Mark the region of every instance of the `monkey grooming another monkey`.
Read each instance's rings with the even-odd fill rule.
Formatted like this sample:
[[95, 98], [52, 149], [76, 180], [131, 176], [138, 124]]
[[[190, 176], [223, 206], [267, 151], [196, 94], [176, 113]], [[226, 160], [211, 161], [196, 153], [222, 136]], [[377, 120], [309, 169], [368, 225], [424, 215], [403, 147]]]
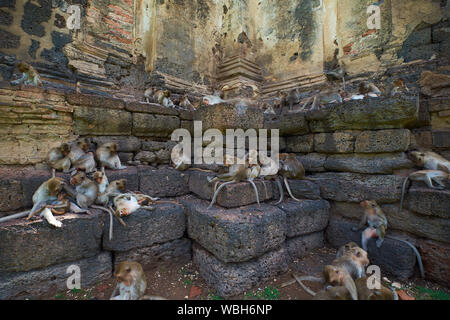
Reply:
[[414, 252], [416, 255], [422, 279], [424, 278], [424, 274], [422, 262], [420, 254], [414, 245], [407, 241], [402, 239], [390, 236], [386, 236], [387, 224], [387, 220], [385, 215], [379, 205], [373, 200], [367, 200], [360, 203], [360, 204], [364, 209], [364, 213], [362, 217], [361, 221], [358, 227], [352, 227], [352, 231], [356, 231], [362, 229], [367, 223], [368, 227], [362, 232], [361, 240], [362, 244], [362, 248], [367, 251], [367, 241], [371, 238], [377, 238], [376, 244], [380, 248], [385, 238], [387, 238], [402, 242], [409, 246]]
[[377, 97], [381, 95], [381, 91], [372, 83], [367, 81], [362, 81], [359, 85], [358, 92], [359, 90], [359, 94], [366, 96]]
[[117, 143], [111, 142], [110, 143], [106, 143], [99, 147], [96, 151], [96, 155], [101, 167], [105, 167], [110, 169], [119, 170], [126, 169], [126, 166], [122, 166], [121, 162], [117, 153], [118, 146]]
[[154, 296], [146, 296], [145, 292], [147, 288], [147, 280], [144, 272], [142, 267], [139, 263], [135, 262], [128, 261], [124, 261], [119, 264], [116, 268], [114, 275], [116, 281], [116, 285], [110, 298], [110, 300], [166, 300], [165, 298]]
[[38, 73], [32, 66], [27, 63], [23, 62], [21, 62], [17, 64], [17, 66], [18, 70], [22, 73], [22, 77], [19, 79], [12, 81], [11, 80], [11, 85], [19, 85], [23, 83], [25, 85], [31, 85], [38, 86], [42, 87], [43, 85], [41, 81], [40, 77]]
[[82, 208], [87, 209], [94, 203], [97, 196], [98, 191], [98, 187], [94, 182], [87, 178], [86, 174], [80, 170], [72, 177], [70, 181], [73, 186], [75, 186], [76, 194], [76, 201], [78, 205]]
[[72, 164], [73, 168], [79, 170], [83, 170], [87, 173], [89, 173], [94, 172], [96, 168], [96, 164], [93, 152], [87, 152]]
[[58, 195], [63, 189], [64, 181], [60, 178], [51, 178], [40, 185], [33, 195], [32, 199], [33, 203], [33, 207], [29, 213], [27, 220], [31, 219], [32, 217], [48, 204], [57, 199]]
[[172, 101], [170, 99], [170, 92], [167, 90], [156, 90], [155, 92], [154, 90], [153, 98], [156, 102], [165, 107], [174, 107], [174, 105]]
[[415, 164], [429, 170], [441, 170], [450, 173], [450, 161], [438, 154], [430, 151], [423, 152], [417, 151], [412, 151], [410, 154]]
[[85, 138], [71, 144], [70, 147], [70, 153], [68, 154], [69, 160], [70, 158], [71, 163], [75, 163], [85, 155], [85, 153], [89, 151], [89, 141]]
[[[443, 171], [437, 170], [421, 170], [412, 173], [407, 177], [405, 179], [402, 186], [402, 190], [399, 208], [398, 213], [400, 213], [403, 206], [404, 197], [408, 180], [417, 181], [421, 181], [427, 184], [427, 186], [431, 188], [440, 190], [445, 188], [444, 180], [450, 180], [450, 174]], [[432, 184], [434, 180], [438, 185], [437, 187]]]
[[51, 167], [52, 169], [52, 177], [55, 177], [55, 171], [57, 170], [61, 170], [64, 172], [69, 172], [71, 166], [71, 162], [69, 157], [68, 156], [70, 152], [70, 147], [67, 143], [63, 143], [61, 146], [50, 149], [50, 150], [47, 157], [47, 161]]

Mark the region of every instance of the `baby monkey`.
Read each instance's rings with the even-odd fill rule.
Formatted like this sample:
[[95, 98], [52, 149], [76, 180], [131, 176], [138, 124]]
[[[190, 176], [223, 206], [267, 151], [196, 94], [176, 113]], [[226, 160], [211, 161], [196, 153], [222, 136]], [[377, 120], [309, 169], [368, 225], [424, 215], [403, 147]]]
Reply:
[[18, 69], [22, 74], [22, 78], [12, 81], [11, 80], [11, 85], [19, 85], [23, 83], [25, 85], [43, 86], [40, 77], [38, 73], [32, 66], [25, 62], [21, 62], [16, 65]]

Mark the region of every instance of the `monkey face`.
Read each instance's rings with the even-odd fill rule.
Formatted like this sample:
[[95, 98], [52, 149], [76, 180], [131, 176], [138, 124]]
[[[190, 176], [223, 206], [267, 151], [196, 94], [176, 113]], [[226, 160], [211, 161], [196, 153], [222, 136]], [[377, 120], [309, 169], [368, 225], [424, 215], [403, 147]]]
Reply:
[[89, 142], [85, 139], [82, 140], [78, 142], [77, 143], [78, 147], [84, 151], [85, 152], [87, 152], [89, 149]]
[[373, 215], [376, 213], [376, 209], [379, 207], [375, 200], [366, 200], [364, 202], [363, 200], [360, 204], [365, 210], [368, 214]]
[[63, 143], [60, 147], [60, 152], [61, 152], [63, 156], [67, 156], [70, 152], [71, 151], [70, 147], [67, 143]]
[[168, 98], [170, 97], [170, 91], [166, 90], [164, 92], [164, 96]]
[[24, 62], [21, 62], [17, 64], [17, 67], [20, 72], [24, 73], [29, 71], [30, 69], [29, 65], [28, 64]]
[[86, 174], [84, 172], [80, 171], [79, 171], [71, 178], [70, 182], [71, 184], [76, 186], [82, 183], [86, 178]]
[[337, 267], [331, 265], [327, 265], [326, 267], [325, 265], [323, 272], [325, 281], [333, 286], [337, 286], [342, 284], [343, 280], [343, 274], [341, 270]]
[[126, 181], [125, 179], [121, 179], [116, 181], [115, 180], [116, 189], [123, 192], [126, 190]]
[[103, 181], [103, 173], [99, 171], [96, 171], [93, 175], [93, 179], [99, 184], [101, 184]]
[[425, 162], [425, 153], [417, 151], [412, 151], [410, 154], [413, 161], [417, 166], [424, 166]]
[[123, 262], [118, 265], [118, 266], [114, 274], [114, 275], [116, 279], [119, 283], [123, 283], [126, 286], [130, 286], [134, 283], [133, 270], [133, 266], [131, 263], [127, 262]]
[[59, 178], [55, 177], [57, 178], [52, 178], [49, 180], [48, 181], [48, 185], [49, 193], [54, 196], [55, 196], [60, 193], [63, 187], [64, 183], [64, 181], [60, 178]]
[[58, 194], [58, 200], [61, 201], [65, 200], [67, 197], [68, 196], [66, 192], [62, 191]]
[[118, 147], [119, 146], [115, 143], [110, 143], [105, 146], [109, 151], [111, 154], [112, 155], [116, 154]]
[[370, 262], [368, 258], [367, 252], [361, 248], [357, 247], [355, 247], [351, 249], [351, 250], [353, 258], [357, 263], [364, 267], [366, 267], [368, 266]]

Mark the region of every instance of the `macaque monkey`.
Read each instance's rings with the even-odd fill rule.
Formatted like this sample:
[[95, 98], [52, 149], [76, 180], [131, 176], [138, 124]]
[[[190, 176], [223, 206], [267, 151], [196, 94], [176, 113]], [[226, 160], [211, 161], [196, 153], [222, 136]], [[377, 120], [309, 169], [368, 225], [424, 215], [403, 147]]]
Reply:
[[405, 84], [403, 79], [399, 78], [393, 82], [393, 88], [391, 91], [391, 96], [393, 97], [397, 95], [405, 92], [409, 92], [409, 90]]
[[[279, 155], [280, 162], [280, 166], [279, 173], [283, 176], [285, 185], [290, 196], [296, 201], [301, 201], [294, 197], [289, 186], [288, 179], [297, 179], [297, 180], [305, 178], [305, 170], [302, 164], [295, 156], [295, 154], [289, 153], [290, 154], [283, 153]], [[276, 204], [280, 203], [282, 200], [280, 196], [280, 201]]]
[[115, 215], [119, 217], [127, 216], [140, 209], [141, 208], [149, 210], [153, 210], [154, 208], [150, 206], [141, 205], [144, 199], [137, 200], [140, 198], [130, 193], [125, 194], [120, 194], [114, 198], [114, 204], [116, 208]]
[[81, 171], [79, 171], [72, 177], [70, 181], [73, 186], [75, 186], [76, 192], [76, 201], [78, 205], [82, 208], [86, 209], [94, 203], [97, 197], [98, 189], [97, 185], [92, 180], [88, 179], [85, 173]]
[[87, 173], [89, 173], [94, 172], [96, 168], [96, 164], [93, 152], [87, 152], [72, 164], [73, 168], [81, 170], [83, 170]]
[[99, 147], [96, 151], [96, 155], [101, 167], [104, 167], [119, 170], [124, 169], [127, 167], [121, 165], [121, 162], [117, 153], [118, 146], [117, 143], [111, 142], [110, 143], [106, 143]]
[[202, 99], [202, 104], [207, 105], [213, 105], [221, 103], [223, 103], [227, 102], [218, 96], [210, 95], [205, 95]]
[[284, 195], [283, 189], [280, 181], [277, 175], [279, 170], [279, 166], [275, 160], [263, 153], [259, 153], [259, 158], [261, 165], [260, 177], [263, 179], [262, 181], [265, 188], [266, 196], [267, 199], [268, 195], [266, 186], [264, 180], [272, 180], [276, 182], [280, 195], [280, 200], [277, 202], [280, 203], [283, 201]]
[[[403, 204], [406, 187], [408, 180], [426, 182], [427, 186], [433, 189], [444, 189], [445, 187], [444, 180], [450, 180], [450, 174], [439, 170], [422, 170], [411, 173], [408, 177], [405, 178], [402, 187], [402, 191], [400, 203], [398, 213], [402, 210]], [[434, 186], [433, 183], [434, 180], [439, 186]]]
[[359, 247], [355, 242], [351, 242], [349, 243], [344, 245], [339, 248], [336, 255], [336, 258], [340, 258], [341, 256], [348, 255], [346, 254], [352, 253], [352, 249], [355, 248], [359, 248]]
[[153, 88], [149, 88], [144, 91], [144, 96], [145, 98], [147, 103], [150, 103], [152, 99], [153, 102], [153, 96], [155, 89]]
[[362, 248], [367, 252], [367, 241], [371, 238], [377, 238], [376, 244], [380, 248], [385, 238], [396, 240], [406, 244], [413, 250], [416, 255], [422, 279], [424, 278], [424, 274], [422, 262], [420, 254], [413, 244], [405, 240], [398, 238], [390, 236], [386, 236], [387, 224], [387, 220], [385, 215], [379, 205], [373, 200], [367, 200], [360, 203], [360, 204], [364, 209], [364, 213], [362, 217], [361, 221], [358, 227], [352, 227], [352, 231], [356, 231], [362, 229], [367, 223], [368, 227], [362, 232], [361, 240], [362, 244]]
[[359, 94], [366, 96], [376, 97], [380, 95], [381, 95], [381, 91], [372, 83], [367, 81], [364, 81], [359, 84], [359, 89], [358, 87]]
[[368, 257], [367, 252], [355, 244], [352, 242], [340, 248], [337, 254], [337, 258], [333, 260], [332, 265], [335, 266], [344, 268], [353, 279], [357, 279], [365, 275], [365, 268], [369, 265], [369, 261]]
[[109, 182], [104, 170], [104, 166], [101, 171], [95, 171], [93, 175], [93, 179], [97, 186], [98, 190], [97, 199], [96, 197], [95, 203], [101, 205], [107, 205], [109, 200], [109, 196], [105, 194], [107, 193], [106, 192]]
[[208, 207], [209, 210], [212, 207], [220, 190], [225, 186], [232, 183], [239, 182], [243, 180], [247, 180], [247, 170], [248, 166], [247, 163], [241, 164], [237, 163], [237, 159], [235, 156], [233, 164], [229, 165], [229, 171], [226, 173], [218, 175], [213, 178], [208, 177], [208, 182], [210, 183], [222, 181], [226, 181], [215, 191], [212, 201]]
[[412, 151], [410, 154], [415, 164], [429, 170], [441, 170], [450, 173], [450, 161], [438, 154], [430, 151], [423, 152], [417, 151]]
[[172, 101], [170, 99], [170, 92], [167, 90], [156, 90], [153, 95], [153, 98], [156, 102], [165, 107], [174, 107], [174, 105]]
[[274, 103], [274, 107], [277, 111], [278, 115], [282, 113], [283, 109], [283, 107], [287, 105], [287, 95], [289, 95], [285, 92], [278, 91], [277, 96], [275, 99]]
[[326, 104], [335, 103], [341, 103], [343, 102], [343, 98], [344, 92], [338, 91], [332, 89], [328, 89], [320, 92], [314, 96], [309, 98], [302, 107], [301, 110], [304, 110], [306, 106], [310, 103], [311, 99], [313, 99], [311, 110], [315, 110], [322, 106]]
[[295, 89], [290, 91], [288, 95], [286, 97], [286, 101], [289, 106], [289, 111], [292, 112], [293, 110], [293, 106], [294, 104], [298, 104], [300, 102], [301, 98], [300, 92], [298, 88]]
[[250, 151], [246, 157], [246, 159], [248, 162], [248, 166], [246, 176], [247, 174], [247, 180], [252, 186], [255, 192], [256, 198], [258, 205], [260, 205], [259, 196], [257, 188], [253, 181], [255, 179], [259, 177], [261, 171], [261, 167], [259, 166], [257, 158], [259, 153], [255, 150], [250, 150]]
[[119, 264], [116, 268], [114, 275], [117, 284], [109, 300], [166, 300], [165, 298], [153, 296], [146, 296], [145, 292], [147, 288], [147, 282], [145, 274], [142, 267], [139, 263], [135, 262], [128, 261], [124, 261]]
[[61, 146], [53, 148], [49, 151], [48, 155], [47, 160], [52, 169], [52, 177], [55, 177], [55, 170], [61, 170], [64, 172], [69, 172], [71, 166], [71, 162], [69, 157], [68, 156], [71, 150], [69, 145], [67, 143], [63, 143]]
[[333, 287], [328, 287], [316, 293], [314, 297], [313, 296], [313, 300], [353, 300], [351, 294], [347, 288], [343, 286], [337, 286]]
[[85, 153], [89, 151], [89, 141], [86, 139], [82, 139], [70, 145], [70, 152], [68, 156], [71, 162], [71, 163], [75, 163], [77, 161], [85, 155]]
[[340, 80], [342, 79], [344, 91], [346, 91], [345, 72], [342, 67], [343, 66], [337, 66], [337, 68], [333, 70], [324, 72], [327, 78], [331, 80]]
[[23, 62], [21, 62], [17, 64], [17, 66], [18, 70], [22, 73], [22, 77], [19, 79], [12, 81], [11, 80], [11, 85], [19, 85], [23, 83], [25, 85], [43, 86], [38, 73], [32, 66], [27, 63]]
[[39, 188], [34, 192], [32, 199], [33, 203], [33, 207], [29, 213], [27, 220], [31, 219], [32, 217], [48, 204], [58, 199], [58, 194], [63, 190], [64, 181], [60, 178], [55, 177], [48, 180], [41, 184]]
[[385, 286], [380, 284], [380, 289], [369, 289], [367, 286], [368, 277], [362, 277], [355, 280], [355, 283], [358, 294], [358, 300], [398, 300], [398, 297], [395, 291], [390, 289]]
[[196, 109], [196, 108], [189, 100], [187, 94], [185, 94], [181, 99], [179, 105], [181, 107], [188, 110], [189, 111], [195, 111]]

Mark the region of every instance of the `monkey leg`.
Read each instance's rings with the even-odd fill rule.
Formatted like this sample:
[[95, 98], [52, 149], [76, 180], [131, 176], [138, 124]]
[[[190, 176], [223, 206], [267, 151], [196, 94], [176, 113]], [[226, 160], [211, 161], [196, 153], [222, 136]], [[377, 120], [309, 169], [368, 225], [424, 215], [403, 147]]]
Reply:
[[221, 185], [220, 186], [215, 192], [213, 196], [213, 198], [209, 206], [208, 205], [208, 209], [210, 209], [212, 207], [216, 200], [218, 194], [222, 188], [229, 184], [236, 182], [236, 181], [233, 180], [231, 181], [226, 182]]
[[263, 177], [262, 181], [265, 191], [266, 199], [268, 199], [269, 198], [268, 193], [267, 186], [266, 186], [264, 178]]
[[253, 181], [254, 180], [249, 179], [246, 181], [250, 182], [251, 186], [252, 185], [255, 192], [256, 198], [258, 205], [260, 205], [260, 203], [258, 191], [256, 186]]
[[82, 209], [72, 202], [70, 202], [70, 211], [76, 213], [86, 213], [90, 214], [90, 211], [88, 210]]
[[56, 220], [51, 211], [49, 208], [44, 208], [41, 214], [49, 224], [57, 228], [58, 228], [62, 227], [62, 223], [60, 221]]
[[294, 197], [289, 186], [287, 178], [285, 176], [284, 181], [284, 182], [286, 186], [288, 192], [292, 199], [298, 202], [300, 202], [302, 201]]
[[376, 242], [377, 247], [380, 248], [384, 240], [385, 233], [385, 229], [384, 225], [381, 225], [380, 227], [376, 229], [376, 233], [378, 238]]
[[0, 223], [20, 218], [25, 217], [29, 214], [30, 211], [28, 210], [23, 212], [22, 212], [10, 215], [9, 215], [5, 217], [0, 218]]
[[362, 233], [362, 237], [361, 244], [362, 242], [362, 247], [366, 252], [367, 250], [367, 242], [370, 238], [374, 238], [378, 237], [377, 233], [377, 229], [373, 229], [375, 228], [367, 227]]
[[284, 192], [280, 181], [278, 177], [275, 181], [276, 181], [279, 191], [280, 195], [280, 198], [278, 202], [274, 204], [276, 205], [280, 204], [283, 201], [284, 197]]
[[40, 212], [44, 209], [45, 209], [47, 204], [44, 200], [33, 205], [32, 209], [31, 209], [27, 218], [27, 220], [29, 220], [35, 215]]

